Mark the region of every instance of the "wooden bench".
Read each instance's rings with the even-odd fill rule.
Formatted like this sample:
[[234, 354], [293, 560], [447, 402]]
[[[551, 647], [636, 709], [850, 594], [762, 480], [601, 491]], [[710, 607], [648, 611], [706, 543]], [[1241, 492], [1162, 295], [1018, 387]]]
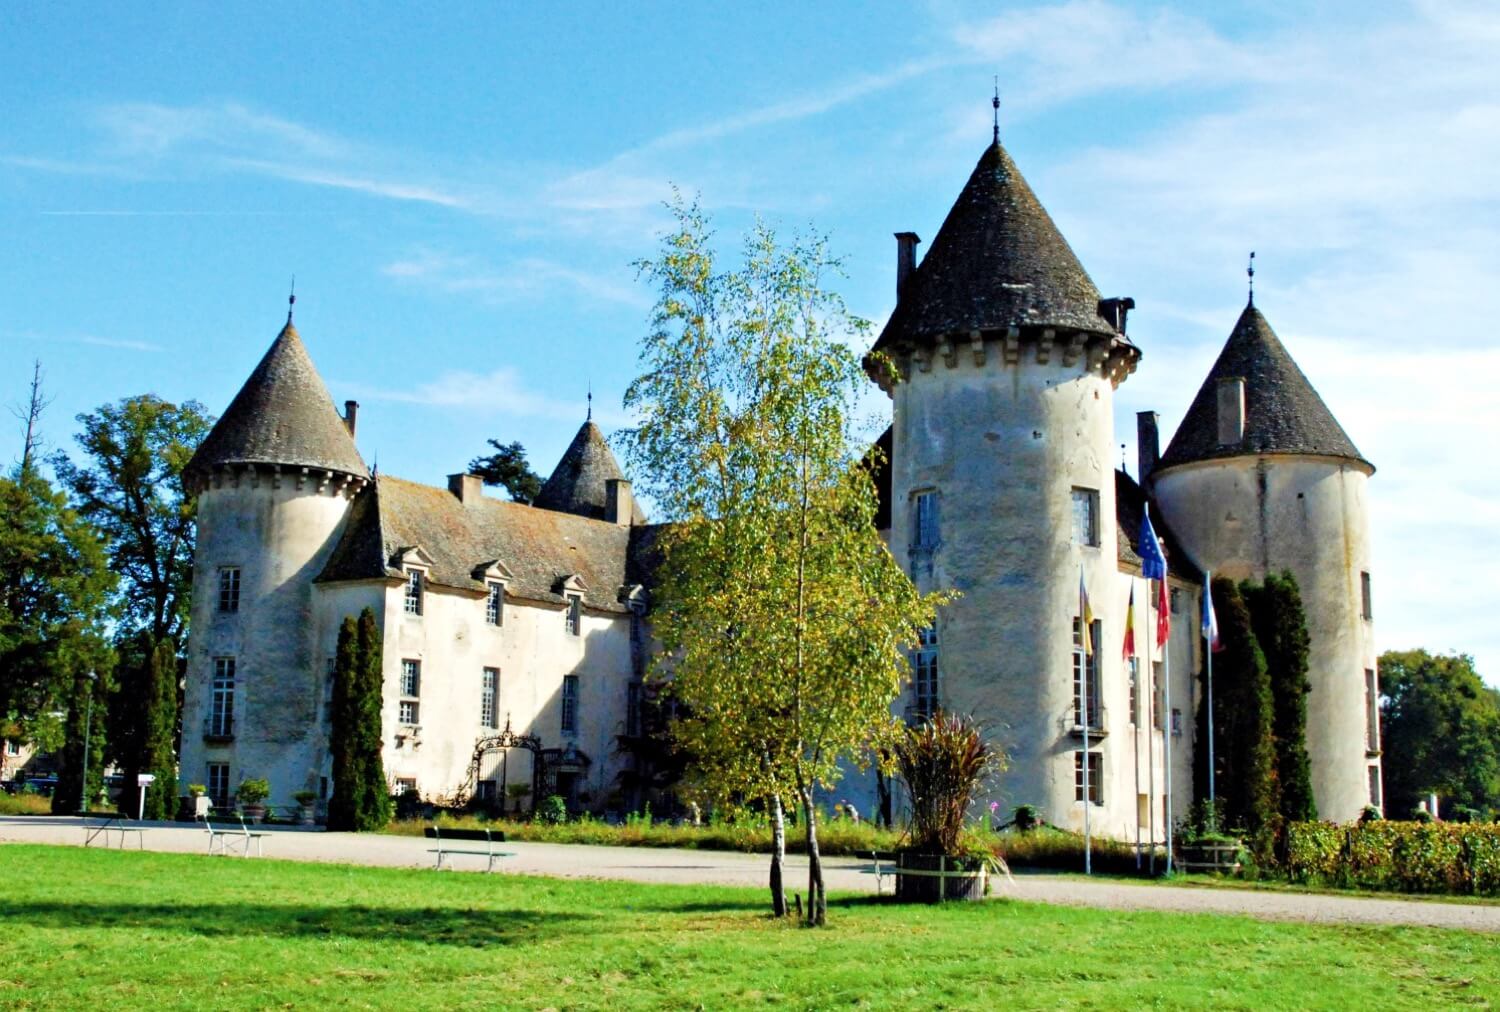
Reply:
[[[442, 830], [435, 824], [425, 829], [424, 836], [437, 842], [437, 846], [427, 852], [436, 854], [436, 869], [442, 869], [445, 855], [460, 855], [481, 856], [487, 858], [487, 872], [494, 870], [496, 859], [515, 856], [515, 853], [496, 849], [496, 845], [506, 842], [504, 831], [492, 831], [488, 829], [454, 829]], [[450, 844], [457, 842], [478, 842], [483, 841], [485, 845], [483, 849], [476, 847], [455, 847]]]
[[262, 840], [271, 834], [266, 832], [252, 831], [241, 815], [210, 815], [201, 818], [208, 837], [208, 854], [213, 855], [216, 851], [222, 856], [228, 856], [233, 848], [238, 847], [241, 856], [249, 858], [253, 845], [255, 856], [263, 856]]
[[144, 850], [144, 832], [149, 828], [131, 820], [129, 816], [123, 813], [110, 811], [80, 812], [85, 832], [85, 847], [89, 846], [97, 839], [102, 837], [104, 846], [109, 847], [109, 832], [116, 832], [120, 834], [119, 846], [122, 850], [125, 845], [125, 837], [127, 833], [136, 833], [138, 841], [138, 849]]

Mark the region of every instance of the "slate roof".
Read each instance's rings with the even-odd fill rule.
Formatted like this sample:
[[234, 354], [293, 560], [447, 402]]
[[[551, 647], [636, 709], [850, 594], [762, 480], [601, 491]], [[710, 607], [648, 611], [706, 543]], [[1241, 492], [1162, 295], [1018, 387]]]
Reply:
[[[1117, 556], [1121, 568], [1140, 570], [1142, 559], [1137, 550], [1142, 518], [1147, 497], [1140, 485], [1121, 469], [1115, 472], [1116, 507], [1118, 532]], [[1203, 574], [1173, 533], [1159, 510], [1152, 509], [1152, 525], [1166, 556], [1169, 574], [1173, 577], [1202, 584]]]
[[[1259, 454], [1308, 454], [1347, 458], [1373, 468], [1359, 452], [1258, 309], [1252, 303], [1246, 307], [1157, 466], [1158, 470], [1202, 460]], [[1217, 408], [1218, 380], [1237, 377], [1245, 379], [1245, 436], [1239, 444], [1221, 446], [1218, 441]]]
[[228, 464], [271, 464], [317, 468], [368, 478], [369, 474], [349, 433], [295, 328], [289, 320], [222, 416], [200, 446], [185, 470], [190, 474], [204, 474], [218, 466]]
[[[618, 596], [623, 585], [646, 581], [627, 578], [627, 562], [632, 559], [633, 528], [488, 497], [466, 504], [447, 490], [381, 474], [356, 496], [344, 532], [317, 581], [326, 582], [404, 576], [395, 564], [401, 550], [419, 547], [431, 559], [430, 584], [482, 592], [485, 582], [475, 577], [475, 570], [497, 561], [512, 575], [506, 594], [535, 601], [563, 603], [560, 581], [574, 575], [584, 584], [583, 603], [601, 611], [626, 612]], [[647, 575], [646, 563], [634, 567]]]
[[1048, 327], [1114, 335], [1115, 329], [1098, 314], [1099, 291], [999, 141], [986, 149], [920, 265], [908, 276], [896, 308], [873, 348], [928, 342], [948, 333], [1005, 329], [1011, 326]]
[[[589, 419], [581, 427], [554, 470], [541, 489], [533, 504], [539, 508], [599, 519], [605, 518], [606, 480], [625, 478], [600, 429]], [[633, 508], [633, 522], [639, 524], [645, 522], [645, 515], [636, 503]]]

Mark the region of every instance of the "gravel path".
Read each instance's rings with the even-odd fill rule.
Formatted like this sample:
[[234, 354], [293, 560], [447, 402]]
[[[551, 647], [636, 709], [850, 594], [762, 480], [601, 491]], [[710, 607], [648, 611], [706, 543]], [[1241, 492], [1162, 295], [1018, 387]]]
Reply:
[[[1500, 932], [1500, 906], [1411, 899], [1370, 898], [1199, 886], [1172, 886], [1043, 874], [1018, 874], [1012, 881], [996, 880], [995, 895], [1027, 901], [1111, 909], [1234, 914], [1273, 920], [1349, 924], [1413, 925]], [[763, 886], [766, 880], [766, 857], [726, 852], [514, 842], [503, 847], [517, 855], [502, 862], [505, 871], [558, 877], [601, 878], [657, 883]], [[335, 834], [289, 827], [268, 827], [263, 849], [266, 858], [395, 867], [432, 867], [431, 840], [380, 834]], [[86, 835], [79, 819], [58, 817], [0, 817], [0, 842], [81, 846]], [[152, 851], [205, 853], [208, 835], [202, 830], [172, 823], [149, 823], [141, 842]], [[829, 890], [872, 893], [876, 887], [875, 876], [862, 873], [872, 865], [854, 858], [825, 858], [825, 878]], [[788, 858], [788, 880], [793, 890], [806, 879], [807, 861], [794, 856]], [[484, 859], [460, 856], [454, 859], [460, 869], [482, 870]], [[132, 833], [124, 845], [134, 849], [138, 842]], [[119, 846], [120, 836], [112, 833], [111, 846]]]

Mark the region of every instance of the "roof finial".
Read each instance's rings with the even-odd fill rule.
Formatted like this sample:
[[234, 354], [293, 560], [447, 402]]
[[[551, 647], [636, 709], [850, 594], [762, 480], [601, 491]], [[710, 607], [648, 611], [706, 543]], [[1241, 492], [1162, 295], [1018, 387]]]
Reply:
[[289, 305], [287, 322], [289, 326], [292, 322], [295, 300], [295, 275], [292, 275], [288, 305]]
[[1249, 255], [1249, 260], [1247, 268], [1248, 288], [1248, 305], [1252, 307], [1254, 306], [1253, 298], [1254, 294], [1253, 289], [1253, 281], [1255, 272], [1254, 267], [1254, 262], [1255, 254], [1252, 250]]
[[592, 416], [592, 399], [591, 378], [588, 383], [587, 401], [588, 405], [587, 410], [586, 421], [591, 422]]
[[992, 99], [993, 117], [993, 143], [999, 144], [998, 112], [1000, 105], [1000, 98], [998, 88], [998, 74], [994, 79], [994, 94]]

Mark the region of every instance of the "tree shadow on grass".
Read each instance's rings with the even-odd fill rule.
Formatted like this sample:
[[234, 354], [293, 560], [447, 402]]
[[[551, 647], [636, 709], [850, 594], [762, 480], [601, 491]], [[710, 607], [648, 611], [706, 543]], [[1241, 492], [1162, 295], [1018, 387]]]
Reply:
[[583, 932], [600, 917], [594, 914], [513, 909], [466, 909], [451, 907], [397, 907], [235, 903], [182, 905], [113, 903], [22, 902], [5, 904], [6, 920], [13, 925], [74, 930], [85, 928], [172, 931], [207, 936], [334, 938], [476, 947], [529, 944]]

